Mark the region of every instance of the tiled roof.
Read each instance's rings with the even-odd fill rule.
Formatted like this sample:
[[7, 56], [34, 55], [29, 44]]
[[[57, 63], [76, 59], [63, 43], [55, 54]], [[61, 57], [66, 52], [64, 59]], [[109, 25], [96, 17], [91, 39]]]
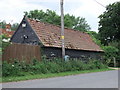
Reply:
[[6, 31], [6, 29], [1, 29], [0, 27], [0, 35], [3, 34], [4, 34], [8, 37], [11, 37], [13, 35], [14, 31]]
[[[61, 48], [61, 40], [60, 35], [61, 37], [61, 31], [60, 33], [61, 29], [60, 26], [58, 26], [51, 24], [45, 23], [35, 20], [31, 19], [27, 19], [27, 21], [28, 21], [32, 28], [36, 33], [38, 37], [44, 46], [49, 47], [56, 47]], [[71, 49], [82, 50], [97, 51], [103, 51], [98, 45], [94, 43], [92, 39], [88, 34], [83, 32], [77, 31], [70, 29], [66, 28], [64, 29], [65, 33], [65, 48]]]

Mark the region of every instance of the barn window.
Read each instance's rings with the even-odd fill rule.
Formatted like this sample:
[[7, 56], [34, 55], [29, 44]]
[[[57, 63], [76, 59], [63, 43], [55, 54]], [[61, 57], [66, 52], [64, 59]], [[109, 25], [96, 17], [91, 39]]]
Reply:
[[23, 21], [22, 26], [24, 29], [26, 27], [26, 23], [27, 22]]

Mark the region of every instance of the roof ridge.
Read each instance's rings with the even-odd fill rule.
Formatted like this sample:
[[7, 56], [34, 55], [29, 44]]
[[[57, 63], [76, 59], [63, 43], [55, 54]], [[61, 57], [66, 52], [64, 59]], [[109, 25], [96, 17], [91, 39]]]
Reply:
[[[59, 25], [52, 24], [47, 22], [43, 22], [38, 19], [34, 19], [26, 17], [28, 18], [26, 19], [29, 19], [39, 22], [46, 24], [55, 26], [61, 28], [61, 26]], [[66, 27], [64, 27], [64, 29], [74, 31], [81, 33], [88, 34], [88, 33], [82, 31], [78, 31], [78, 30]]]

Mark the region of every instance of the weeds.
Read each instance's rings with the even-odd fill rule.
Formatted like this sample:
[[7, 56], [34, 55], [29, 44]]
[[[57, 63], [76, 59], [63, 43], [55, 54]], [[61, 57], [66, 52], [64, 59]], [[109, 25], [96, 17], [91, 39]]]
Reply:
[[102, 61], [96, 60], [90, 60], [86, 63], [80, 60], [74, 60], [64, 61], [58, 58], [55, 58], [51, 60], [45, 60], [45, 59], [44, 57], [43, 61], [39, 62], [35, 59], [33, 59], [31, 64], [27, 64], [26, 62], [16, 62], [16, 61], [12, 63], [7, 63], [9, 62], [4, 61], [2, 65], [2, 74], [4, 77], [11, 76], [24, 76], [26, 72], [30, 74], [42, 74], [53, 73], [57, 73], [71, 71], [77, 71], [86, 70], [101, 69], [107, 68], [108, 67], [101, 62]]

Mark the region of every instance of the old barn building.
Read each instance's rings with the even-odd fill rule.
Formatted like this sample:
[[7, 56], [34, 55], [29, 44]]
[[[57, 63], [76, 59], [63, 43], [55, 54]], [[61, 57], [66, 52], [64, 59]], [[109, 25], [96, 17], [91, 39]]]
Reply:
[[[40, 22], [40, 21], [27, 18], [24, 17], [18, 28], [14, 34], [11, 39], [11, 42], [24, 44], [39, 45], [40, 45], [42, 49], [42, 53], [48, 57], [52, 57], [54, 55], [56, 57], [60, 57], [62, 56], [61, 45], [61, 37], [60, 39], [61, 34], [61, 30], [60, 26], [58, 26], [46, 23]], [[88, 34], [83, 32], [77, 31], [71, 29], [65, 28], [65, 45], [66, 55], [68, 55], [72, 58], [80, 58], [84, 59], [89, 58], [100, 58], [100, 55], [103, 51], [98, 45], [93, 42], [92, 38]]]

